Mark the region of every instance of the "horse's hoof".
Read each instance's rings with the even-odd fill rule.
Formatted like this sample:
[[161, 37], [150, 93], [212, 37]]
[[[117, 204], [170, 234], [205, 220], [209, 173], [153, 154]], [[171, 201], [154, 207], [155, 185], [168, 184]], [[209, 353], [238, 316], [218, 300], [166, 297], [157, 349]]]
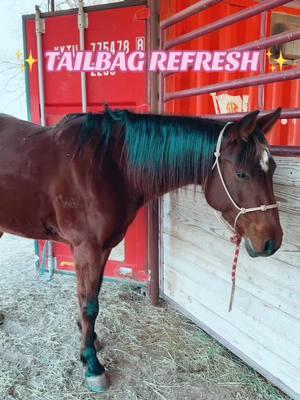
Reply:
[[1, 326], [4, 322], [4, 318], [5, 320], [4, 314], [0, 313], [0, 324]]
[[102, 393], [108, 390], [109, 386], [109, 382], [108, 378], [104, 372], [102, 375], [86, 377], [86, 381], [88, 389], [93, 392], [98, 393]]

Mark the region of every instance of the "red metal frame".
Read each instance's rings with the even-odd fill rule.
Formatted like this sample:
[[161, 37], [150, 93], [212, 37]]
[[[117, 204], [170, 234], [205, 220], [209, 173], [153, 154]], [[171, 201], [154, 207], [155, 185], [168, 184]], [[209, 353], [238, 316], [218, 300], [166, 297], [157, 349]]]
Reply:
[[[300, 29], [282, 33], [265, 38], [266, 25], [266, 11], [272, 10], [277, 7], [287, 4], [290, 0], [272, 0], [253, 5], [248, 1], [244, 0], [245, 5], [250, 5], [250, 7], [206, 25], [167, 41], [165, 39], [166, 30], [179, 22], [196, 14], [200, 11], [206, 10], [220, 3], [219, 1], [209, 0], [200, 0], [191, 6], [161, 21], [160, 26], [161, 49], [166, 50], [203, 36], [235, 23], [260, 14], [264, 16], [261, 21], [261, 39], [232, 48], [229, 50], [261, 50], [263, 56], [265, 49], [275, 45], [292, 41], [300, 38]], [[285, 71], [272, 73], [263, 73], [253, 76], [220, 83], [165, 93], [165, 79], [169, 74], [160, 73], [160, 107], [161, 113], [164, 109], [164, 104], [169, 101], [226, 90], [256, 86], [260, 87], [258, 94], [258, 103], [262, 107], [264, 103], [263, 98], [264, 84], [272, 83], [290, 80], [294, 80], [300, 78], [300, 68], [296, 68]], [[283, 111], [281, 118], [300, 118], [300, 108], [290, 108]], [[208, 115], [207, 117], [217, 118], [224, 120], [237, 120], [244, 114], [236, 113], [234, 114]], [[261, 61], [260, 72], [264, 72], [264, 61]]]
[[176, 99], [193, 96], [234, 89], [257, 86], [259, 85], [296, 79], [300, 78], [300, 68], [297, 68], [286, 71], [275, 73], [270, 73], [262, 74], [251, 77], [244, 78], [232, 81], [219, 83], [214, 84], [199, 88], [194, 88], [168, 93], [165, 94], [164, 99], [165, 102]]
[[214, 6], [215, 5], [222, 2], [224, 0], [201, 0], [203, 1], [199, 1], [183, 10], [179, 12], [160, 22], [160, 26], [161, 30], [164, 30], [181, 21], [189, 17], [207, 9]]
[[[172, 40], [165, 42], [163, 49], [167, 50], [178, 45], [185, 43], [193, 39], [198, 38], [202, 36], [238, 22], [249, 18], [256, 15], [260, 14], [265, 11], [270, 10], [281, 5], [287, 4], [291, 0], [269, 0], [268, 2], [264, 1], [254, 6], [248, 8], [232, 15], [225, 17], [210, 24], [187, 33]], [[186, 18], [195, 14], [195, 10], [190, 10], [188, 14], [187, 12], [185, 18]], [[162, 22], [161, 27], [166, 26], [166, 20]], [[214, 6], [217, 2], [213, 2], [207, 8]], [[197, 3], [198, 4], [203, 3], [203, 0]]]
[[[167, 50], [174, 47], [216, 31], [220, 29], [264, 12], [289, 3], [289, 0], [271, 0], [267, 2], [262, 2], [232, 15], [227, 16], [222, 19], [168, 41], [164, 40], [166, 30], [178, 22], [194, 15], [200, 10], [206, 9], [214, 6], [220, 2], [201, 0], [196, 3], [192, 6], [164, 20], [160, 23], [161, 47], [162, 50]], [[262, 74], [254, 77], [250, 77], [231, 81], [224, 83], [214, 84], [199, 88], [194, 88], [168, 93], [164, 93], [164, 81], [165, 75], [161, 74], [160, 96], [161, 110], [163, 110], [163, 104], [168, 101], [186, 97], [239, 88], [244, 88], [250, 86], [256, 86], [264, 84], [296, 79], [300, 77], [300, 68], [276, 73]], [[254, 49], [263, 50], [270, 46], [277, 44], [289, 42], [300, 37], [300, 29], [272, 36], [269, 38], [262, 38], [259, 40], [236, 47], [233, 49], [246, 50]]]
[[[217, 114], [203, 115], [203, 117], [208, 118], [213, 118], [218, 120], [229, 121], [237, 121], [241, 119], [242, 117], [246, 115], [246, 113], [237, 113]], [[300, 118], [300, 109], [298, 108], [290, 108], [286, 109], [282, 109], [281, 115], [281, 119], [287, 119]], [[273, 110], [264, 110], [259, 113], [259, 116], [267, 115], [266, 114], [271, 112]]]

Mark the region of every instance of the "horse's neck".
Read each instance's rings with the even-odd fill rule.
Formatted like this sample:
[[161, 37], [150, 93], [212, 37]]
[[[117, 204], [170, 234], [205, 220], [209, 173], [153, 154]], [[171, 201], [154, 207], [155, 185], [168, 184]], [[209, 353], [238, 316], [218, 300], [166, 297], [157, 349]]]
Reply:
[[190, 184], [201, 185], [212, 167], [216, 143], [220, 125], [213, 121], [182, 117], [167, 117], [151, 115], [143, 115], [137, 116], [129, 115], [129, 119], [125, 121], [123, 133], [120, 137], [117, 133], [117, 139], [115, 148], [116, 154], [115, 160], [122, 164], [120, 169], [129, 184], [129, 190], [142, 196], [146, 199], [151, 199]]
[[[143, 197], [146, 201], [163, 196], [165, 194], [179, 189], [189, 185], [204, 185], [208, 174], [198, 173], [200, 174], [195, 173], [195, 167], [192, 162], [190, 154], [186, 154], [186, 162], [184, 163], [185, 174], [179, 174], [169, 169], [164, 169], [162, 168], [158, 171], [150, 171], [146, 168], [142, 168], [136, 173], [132, 173], [128, 167], [124, 166], [122, 168], [123, 171], [127, 171], [127, 180], [132, 191]], [[200, 162], [198, 167], [200, 172], [201, 167]], [[212, 155], [213, 157], [213, 150]]]
[[147, 189], [144, 193], [145, 198], [147, 198], [147, 200], [151, 200], [151, 199], [160, 197], [170, 192], [180, 189], [189, 185], [197, 185], [201, 186], [204, 182], [203, 183], [203, 179], [198, 179], [197, 182], [191, 174], [190, 178], [183, 181], [181, 180], [176, 181], [166, 179], [162, 185], [158, 186], [152, 187], [152, 190], [147, 188]]

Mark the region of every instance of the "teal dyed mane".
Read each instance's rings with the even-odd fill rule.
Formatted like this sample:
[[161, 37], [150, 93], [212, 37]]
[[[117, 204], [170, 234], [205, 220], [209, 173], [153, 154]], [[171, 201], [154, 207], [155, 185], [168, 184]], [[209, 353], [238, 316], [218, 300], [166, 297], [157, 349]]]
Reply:
[[92, 138], [96, 138], [96, 151], [97, 157], [104, 158], [108, 151], [108, 147], [112, 140], [121, 141], [123, 148], [123, 154], [128, 176], [135, 185], [142, 188], [146, 192], [156, 191], [165, 187], [181, 186], [192, 183], [197, 184], [201, 183], [208, 174], [213, 164], [215, 147], [218, 136], [223, 124], [212, 120], [189, 117], [167, 116], [147, 114], [137, 114], [127, 111], [112, 111], [108, 109], [102, 114], [86, 114], [80, 129], [78, 140], [78, 152]]

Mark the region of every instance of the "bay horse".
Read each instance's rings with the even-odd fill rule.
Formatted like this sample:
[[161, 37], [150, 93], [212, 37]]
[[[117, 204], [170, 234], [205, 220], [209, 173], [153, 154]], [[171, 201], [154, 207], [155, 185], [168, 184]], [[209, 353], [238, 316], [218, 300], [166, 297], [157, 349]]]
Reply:
[[128, 227], [135, 217], [139, 208], [152, 199], [189, 184], [203, 186], [207, 202], [222, 214], [223, 218], [246, 240], [246, 246], [250, 256], [270, 256], [281, 246], [282, 236], [278, 210], [275, 206], [272, 179], [276, 164], [270, 153], [265, 135], [273, 126], [280, 116], [280, 109], [259, 118], [257, 111], [246, 114], [240, 121], [228, 125], [215, 120], [191, 117], [138, 114], [127, 111], [113, 111], [107, 108], [102, 114], [70, 114], [54, 126], [44, 127], [1, 114], [0, 119], [0, 230], [29, 238], [59, 241], [70, 245], [75, 259], [80, 314], [81, 338], [80, 358], [83, 363], [85, 379], [90, 390], [100, 393], [109, 387], [104, 368], [97, 358], [95, 344], [95, 322], [99, 309], [98, 298], [106, 262], [112, 249], [123, 239]]

